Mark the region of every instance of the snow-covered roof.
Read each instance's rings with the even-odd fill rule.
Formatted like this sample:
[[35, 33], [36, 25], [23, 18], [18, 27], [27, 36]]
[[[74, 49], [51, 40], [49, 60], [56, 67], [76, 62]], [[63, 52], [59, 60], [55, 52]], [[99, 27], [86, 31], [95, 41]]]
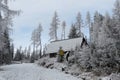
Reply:
[[60, 46], [61, 47], [63, 47], [61, 48], [65, 51], [69, 51], [72, 50], [70, 49], [75, 50], [76, 46], [80, 46], [82, 42], [83, 38], [81, 37], [79, 38], [69, 39], [57, 41], [52, 42], [46, 46], [46, 54], [50, 53], [54, 53], [58, 52]]

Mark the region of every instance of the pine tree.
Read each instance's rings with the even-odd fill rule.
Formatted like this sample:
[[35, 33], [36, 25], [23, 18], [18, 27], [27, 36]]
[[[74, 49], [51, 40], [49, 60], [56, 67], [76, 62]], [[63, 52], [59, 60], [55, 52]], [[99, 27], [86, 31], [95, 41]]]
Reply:
[[10, 47], [10, 50], [11, 58], [13, 61], [14, 55], [14, 44], [12, 43]]
[[30, 60], [31, 63], [34, 63], [35, 59], [35, 54], [34, 51], [31, 55]]
[[[119, 24], [120, 23], [116, 21], [118, 21], [118, 17], [116, 18], [115, 19], [115, 15], [114, 13], [113, 18], [110, 17], [108, 13], [107, 12], [105, 16], [104, 16], [100, 14], [97, 12], [96, 11], [94, 18], [93, 27], [92, 25], [93, 30], [92, 34], [93, 36], [92, 43], [93, 41], [92, 50], [92, 54], [91, 59], [92, 63], [91, 64], [93, 68], [94, 68], [96, 72], [99, 71], [99, 74], [101, 70], [101, 73], [111, 74], [110, 73], [114, 72], [114, 69], [117, 68], [119, 72], [120, 70], [120, 65], [119, 61], [120, 61], [119, 51], [120, 47], [119, 46], [119, 41], [120, 43], [119, 39], [118, 34], [119, 36], [119, 30], [118, 32], [119, 28], [118, 26]], [[118, 48], [117, 46], [118, 44]], [[115, 71], [117, 71], [116, 69]]]
[[27, 58], [29, 61], [30, 57], [31, 51], [31, 46], [29, 46], [27, 52]]
[[91, 39], [92, 37], [91, 41], [92, 43], [90, 47], [91, 47], [91, 55], [90, 56], [91, 60], [91, 64], [94, 69], [99, 68], [97, 69], [99, 72], [100, 67], [101, 69], [101, 64], [102, 60], [100, 60], [105, 58], [102, 57], [104, 53], [102, 52], [106, 51], [103, 49], [105, 49], [104, 44], [104, 37], [105, 39], [104, 33], [105, 35], [104, 27], [102, 26], [104, 18], [104, 16], [97, 12], [95, 12], [93, 24], [91, 27], [92, 27], [92, 34]]
[[27, 48], [26, 46], [23, 52], [25, 53], [23, 54], [27, 54]]
[[112, 33], [113, 33], [112, 37], [113, 37], [115, 42], [116, 48], [118, 52], [116, 53], [119, 53], [120, 51], [120, 0], [116, 0], [113, 11], [113, 24], [114, 22], [113, 27]]
[[72, 23], [71, 28], [68, 36], [70, 40], [72, 38], [77, 38], [78, 37], [77, 32], [77, 30], [74, 24], [73, 25]]
[[118, 19], [117, 23], [120, 19], [120, 0], [116, 0], [116, 1], [114, 5], [113, 14], [113, 16], [117, 21]]
[[27, 59], [27, 47], [25, 47], [24, 51], [23, 49], [24, 58], [22, 59]]
[[21, 52], [18, 48], [17, 50], [14, 58], [15, 61], [19, 61], [22, 60]]
[[12, 60], [10, 50], [10, 40], [8, 30], [7, 28], [4, 33], [4, 44], [3, 53], [3, 57], [4, 63], [5, 63], [9, 64], [11, 61]]
[[93, 25], [92, 28], [92, 33], [91, 31], [92, 37], [91, 35], [92, 41], [91, 42], [96, 45], [98, 44], [98, 35], [101, 25], [102, 27], [103, 16], [97, 12], [95, 12]]
[[[12, 21], [13, 17], [17, 14], [19, 14], [19, 11], [15, 11], [10, 9], [8, 5], [8, 0], [1, 0], [0, 3], [0, 63], [7, 62], [5, 63], [10, 63], [11, 60], [9, 59], [10, 55], [9, 53], [8, 55], [3, 53], [8, 53], [10, 52], [7, 52], [11, 50], [7, 48], [10, 48], [10, 41], [8, 44], [9, 39], [8, 41], [9, 36], [9, 32], [12, 25], [13, 25]], [[1, 14], [2, 11], [2, 16]]]

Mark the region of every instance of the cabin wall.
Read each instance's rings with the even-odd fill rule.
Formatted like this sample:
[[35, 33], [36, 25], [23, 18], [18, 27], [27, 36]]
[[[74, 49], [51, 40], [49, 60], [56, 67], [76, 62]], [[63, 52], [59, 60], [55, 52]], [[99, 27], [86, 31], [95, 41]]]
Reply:
[[[57, 53], [50, 53], [49, 56], [50, 58], [54, 58], [57, 57]], [[69, 51], [65, 51], [64, 54], [66, 54], [67, 52], [71, 52]]]
[[50, 53], [49, 56], [51, 58], [53, 58], [57, 56], [57, 53]]

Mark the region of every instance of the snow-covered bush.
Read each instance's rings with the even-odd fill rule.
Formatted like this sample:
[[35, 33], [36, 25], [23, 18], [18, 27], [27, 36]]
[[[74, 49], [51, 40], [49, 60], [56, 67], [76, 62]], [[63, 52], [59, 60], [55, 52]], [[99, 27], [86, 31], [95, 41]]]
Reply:
[[74, 56], [70, 56], [68, 59], [68, 65], [71, 66], [75, 64], [75, 57]]
[[80, 66], [81, 70], [87, 71], [91, 70], [90, 57], [90, 49], [91, 48], [85, 47], [83, 48], [79, 51], [76, 50], [75, 53], [75, 57], [76, 63], [78, 66], [79, 68]]
[[110, 80], [120, 80], [120, 74], [118, 74], [112, 73], [110, 76]]

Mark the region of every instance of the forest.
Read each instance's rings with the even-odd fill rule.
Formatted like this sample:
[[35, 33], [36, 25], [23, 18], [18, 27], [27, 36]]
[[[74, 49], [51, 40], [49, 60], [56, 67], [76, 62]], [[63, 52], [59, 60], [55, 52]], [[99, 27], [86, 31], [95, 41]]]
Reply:
[[[109, 75], [113, 73], [120, 73], [120, 0], [116, 0], [114, 4], [114, 6], [112, 10], [112, 14], [110, 14], [107, 12], [104, 14], [99, 13], [101, 12], [96, 11], [92, 17], [89, 11], [86, 14], [86, 15], [85, 19], [82, 19], [82, 16], [80, 12], [79, 11], [76, 17], [76, 21], [73, 22], [75, 23], [71, 23], [70, 29], [68, 33], [70, 34], [67, 34], [66, 33], [66, 25], [67, 25], [66, 21], [61, 21], [61, 24], [57, 11], [55, 11], [50, 24], [49, 30], [49, 34], [48, 34], [50, 38], [49, 41], [55, 41], [60, 40], [77, 38], [82, 37], [84, 37], [87, 41], [89, 45], [89, 48], [86, 48], [82, 49], [78, 47], [74, 51], [70, 57], [69, 64], [70, 66], [75, 65], [85, 72], [92, 72], [96, 75], [98, 76], [103, 75]], [[21, 45], [20, 48], [15, 51], [14, 45], [17, 45], [12, 42], [12, 38], [10, 36], [12, 29], [13, 23], [13, 19], [15, 16], [19, 16], [21, 13], [21, 11], [13, 10], [9, 9], [8, 2], [8, 0], [0, 0], [0, 65], [7, 64], [12, 64], [13, 61], [29, 62], [34, 63], [36, 59], [37, 60], [42, 58], [42, 57], [45, 53], [45, 47], [47, 46], [43, 46], [42, 41], [41, 35], [44, 28], [41, 23], [39, 24], [37, 28], [36, 28], [32, 31], [31, 40], [32, 47], [30, 46], [27, 47], [23, 50]], [[89, 37], [86, 37], [83, 32], [82, 34], [81, 28], [87, 28], [85, 27], [89, 28]], [[58, 33], [58, 30], [59, 27], [63, 27], [61, 28], [62, 33]], [[58, 38], [58, 34], [60, 35], [61, 38]], [[66, 36], [66, 34], [67, 35], [67, 39]]]

